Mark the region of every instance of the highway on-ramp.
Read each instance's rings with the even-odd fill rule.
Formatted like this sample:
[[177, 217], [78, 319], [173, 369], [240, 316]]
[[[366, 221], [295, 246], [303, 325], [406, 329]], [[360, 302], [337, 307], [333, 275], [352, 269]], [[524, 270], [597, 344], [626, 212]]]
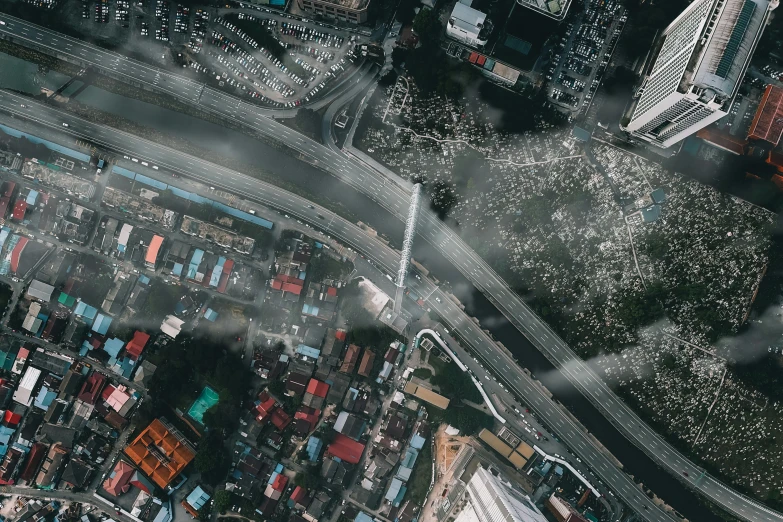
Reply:
[[[675, 449], [641, 420], [569, 346], [519, 298], [479, 255], [430, 211], [424, 210], [419, 221], [419, 235], [434, 247], [500, 310], [503, 315], [539, 349], [586, 398], [630, 440], [673, 475], [727, 511], [744, 520], [755, 521], [783, 521], [783, 515], [733, 490], [707, 474]], [[280, 140], [347, 184], [369, 197], [403, 222], [406, 217], [411, 183], [369, 167], [353, 158], [331, 149], [295, 132], [266, 116], [263, 109], [214, 90], [214, 98], [218, 103], [213, 110], [201, 103], [200, 107], [242, 123], [271, 139]], [[65, 48], [70, 53], [87, 56], [89, 51], [95, 51], [102, 61], [98, 66], [109, 71], [115, 62], [127, 72], [132, 62], [121, 56], [14, 18], [0, 29], [0, 36], [10, 30], [17, 40], [24, 34], [24, 40], [40, 48], [42, 43], [55, 55]], [[156, 74], [167, 75], [166, 89], [174, 89], [195, 97], [191, 81], [134, 61], [136, 67], [146, 69], [146, 83]], [[96, 126], [94, 138], [114, 131]], [[140, 149], [136, 153], [146, 155], [147, 151]], [[7, 15], [0, 15], [0, 19], [8, 21]], [[12, 105], [6, 97], [5, 105]], [[200, 174], [196, 170], [189, 175]]]
[[[126, 133], [94, 124], [11, 93], [0, 91], [0, 109], [45, 126], [65, 132], [75, 137], [148, 162], [160, 167], [160, 172], [171, 171], [270, 207], [322, 229], [324, 233], [352, 247], [385, 272], [395, 275], [399, 259], [399, 253], [351, 222], [294, 194], [273, 185]], [[655, 505], [577, 423], [549, 397], [546, 391], [515, 364], [509, 356], [499, 351], [493, 340], [444, 293], [425, 277], [410, 278], [411, 289], [425, 297], [429, 306], [445, 319], [452, 335], [459, 337], [473, 355], [502, 374], [507, 387], [521, 397], [584, 462], [627, 504], [650, 522], [672, 522], [673, 518]], [[491, 392], [501, 395], [509, 392], [488, 381], [486, 386], [494, 386]], [[465, 355], [466, 364], [480, 374], [477, 363]], [[138, 164], [126, 162], [129, 169], [142, 169]]]

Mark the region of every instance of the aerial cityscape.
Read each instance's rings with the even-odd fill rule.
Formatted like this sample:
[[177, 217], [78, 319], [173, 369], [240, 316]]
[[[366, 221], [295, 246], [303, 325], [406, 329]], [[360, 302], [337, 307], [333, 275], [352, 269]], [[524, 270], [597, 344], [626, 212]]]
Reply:
[[783, 522], [783, 199], [783, 15], [770, 0], [0, 0], [0, 520], [11, 522], [594, 522]]

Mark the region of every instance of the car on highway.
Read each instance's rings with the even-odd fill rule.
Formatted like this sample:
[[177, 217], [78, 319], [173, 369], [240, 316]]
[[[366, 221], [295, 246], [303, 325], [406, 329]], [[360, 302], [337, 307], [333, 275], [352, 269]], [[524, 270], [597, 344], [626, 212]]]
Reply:
[[67, 128], [68, 126], [69, 128], [69, 124], [64, 122], [63, 121], [62, 126]]

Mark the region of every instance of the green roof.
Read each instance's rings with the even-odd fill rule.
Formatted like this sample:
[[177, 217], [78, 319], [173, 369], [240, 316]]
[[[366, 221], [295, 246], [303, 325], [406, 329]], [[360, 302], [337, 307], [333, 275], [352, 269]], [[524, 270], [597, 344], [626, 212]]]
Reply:
[[64, 292], [61, 292], [58, 298], [58, 302], [63, 305], [70, 308], [71, 307], [75, 304], [75, 298], [71, 296], [70, 296]]
[[726, 78], [733, 64], [751, 19], [756, 8], [756, 4], [749, 0], [745, 0], [740, 13], [731, 34], [715, 73], [718, 77]]

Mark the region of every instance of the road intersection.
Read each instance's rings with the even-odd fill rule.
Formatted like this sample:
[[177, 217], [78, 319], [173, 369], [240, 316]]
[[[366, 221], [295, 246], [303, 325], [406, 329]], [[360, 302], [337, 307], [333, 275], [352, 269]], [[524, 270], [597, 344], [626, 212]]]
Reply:
[[[510, 288], [490, 267], [451, 230], [431, 212], [425, 210], [420, 217], [419, 235], [434, 247], [486, 296], [561, 372], [587, 398], [630, 440], [671, 473], [729, 512], [745, 520], [760, 521], [783, 521], [782, 515], [731, 489], [708, 475], [682, 455], [645, 424]], [[405, 220], [411, 184], [389, 173], [373, 169], [355, 159], [291, 131], [266, 115], [265, 110], [224, 94], [210, 91], [207, 100], [215, 101], [208, 110], [241, 123], [271, 139], [278, 140], [285, 136], [285, 144], [345, 183], [367, 196], [398, 219]], [[69, 123], [68, 133], [117, 150], [139, 155], [163, 167], [259, 200], [264, 198], [253, 193], [260, 182], [253, 179], [115, 130], [98, 126], [41, 105], [30, 105], [28, 110], [20, 110], [20, 104], [29, 100], [4, 92], [0, 98], [0, 107], [52, 127], [61, 127], [63, 123]], [[144, 74], [141, 81], [148, 83], [151, 73], [168, 75], [165, 87], [156, 86], [166, 92], [203, 105], [204, 95], [196, 99], [193, 82], [125, 58], [101, 49], [94, 59], [102, 70], [122, 69], [123, 74]], [[49, 46], [56, 55], [64, 48], [81, 56], [96, 48], [30, 24], [13, 22], [13, 35], [39, 46]], [[304, 219], [321, 226], [317, 218], [298, 206], [300, 198], [280, 190], [279, 198], [268, 198], [264, 203], [278, 209], [289, 206]], [[358, 227], [335, 230], [340, 220], [332, 219], [327, 230], [353, 246], [364, 246], [364, 233]], [[481, 341], [483, 332], [470, 320], [459, 337], [472, 346]], [[504, 354], [492, 343], [494, 358], [487, 360], [499, 363]], [[441, 315], [447, 323], [456, 322], [450, 312]], [[502, 365], [496, 368], [498, 375], [508, 378]], [[7, 32], [7, 26], [0, 26], [0, 33]], [[508, 356], [504, 364], [515, 364]], [[40, 32], [32, 34], [30, 26]]]

